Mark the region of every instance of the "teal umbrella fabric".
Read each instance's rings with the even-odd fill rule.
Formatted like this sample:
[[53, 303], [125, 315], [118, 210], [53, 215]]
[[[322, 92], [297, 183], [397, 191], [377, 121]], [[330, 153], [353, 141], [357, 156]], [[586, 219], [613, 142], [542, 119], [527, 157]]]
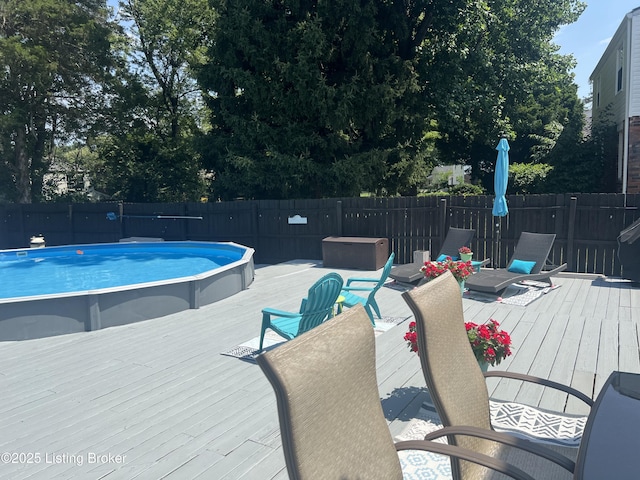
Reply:
[[508, 181], [509, 160], [509, 156], [508, 152], [510, 148], [506, 138], [502, 138], [496, 148], [498, 152], [494, 176], [494, 185], [495, 197], [492, 212], [494, 216], [502, 217], [508, 215], [508, 209], [506, 199], [506, 193]]

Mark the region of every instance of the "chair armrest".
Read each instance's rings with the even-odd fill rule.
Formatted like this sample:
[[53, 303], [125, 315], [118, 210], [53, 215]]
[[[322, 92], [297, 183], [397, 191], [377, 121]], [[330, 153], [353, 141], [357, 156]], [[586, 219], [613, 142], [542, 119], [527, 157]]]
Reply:
[[348, 291], [346, 292], [353, 291], [363, 291], [370, 292], [374, 290], [374, 288], [368, 287], [357, 287], [343, 286], [342, 291]]
[[469, 426], [448, 426], [427, 434], [424, 438], [426, 440], [433, 440], [448, 435], [461, 435], [481, 438], [497, 442], [530, 452], [557, 464], [568, 471], [573, 473], [575, 469], [575, 462], [561, 454], [539, 444], [504, 433], [477, 427]]
[[373, 278], [357, 277], [353, 277], [348, 279], [347, 278], [346, 286], [348, 286], [353, 282], [359, 282], [378, 283], [380, 280], [380, 278]]
[[483, 260], [478, 260], [479, 264], [481, 267], [485, 266], [489, 264], [491, 260], [488, 258]]
[[422, 440], [411, 440], [399, 442], [395, 444], [397, 451], [408, 450], [420, 450], [427, 451], [469, 461], [489, 468], [502, 473], [517, 480], [534, 480], [533, 477], [520, 469], [506, 462], [465, 448], [441, 443]]
[[526, 374], [506, 371], [490, 371], [484, 373], [485, 378], [492, 377], [508, 378], [542, 385], [563, 391], [578, 398], [591, 407], [595, 403], [592, 399], [583, 393], [569, 386], [543, 378]]
[[294, 318], [300, 316], [300, 313], [288, 312], [275, 309], [271, 308], [266, 308], [262, 310], [262, 314], [266, 314], [281, 317]]

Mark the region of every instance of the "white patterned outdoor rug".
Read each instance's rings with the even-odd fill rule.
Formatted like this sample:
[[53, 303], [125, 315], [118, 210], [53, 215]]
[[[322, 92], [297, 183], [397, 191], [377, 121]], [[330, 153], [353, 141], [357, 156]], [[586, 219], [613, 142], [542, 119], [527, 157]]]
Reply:
[[[403, 473], [403, 480], [419, 480], [423, 479], [436, 480], [448, 480], [452, 479], [449, 457], [430, 452], [413, 450], [399, 451], [398, 453]], [[433, 406], [425, 402], [421, 407], [416, 417], [411, 420], [400, 435], [395, 436], [395, 441], [422, 440], [426, 434], [442, 428], [439, 418]], [[446, 436], [436, 440], [441, 443], [447, 443]]]
[[[259, 336], [255, 337], [229, 350], [221, 353], [224, 355], [239, 358], [246, 361], [255, 362], [255, 358], [259, 352]], [[382, 319], [376, 319], [376, 324], [374, 328], [374, 332], [376, 336], [386, 332], [395, 326], [405, 322], [409, 317], [397, 317], [383, 316]], [[270, 330], [267, 330], [263, 344], [263, 349], [268, 350], [272, 349], [285, 342], [286, 340]]]
[[501, 297], [495, 294], [480, 292], [469, 290], [465, 291], [464, 298], [466, 298], [487, 303], [495, 302], [512, 305], [526, 306], [547, 293], [560, 287], [560, 285], [555, 285], [551, 286], [547, 283], [534, 281], [524, 281], [516, 284], [513, 284], [506, 288]]
[[[586, 421], [586, 417], [577, 415], [559, 414], [516, 403], [490, 400], [490, 410], [492, 427], [497, 431], [506, 432], [526, 439], [557, 446], [577, 448], [580, 442]], [[399, 452], [405, 480], [410, 480], [427, 478], [435, 480], [450, 479], [452, 474], [448, 457], [428, 452], [409, 451]], [[423, 439], [426, 434], [442, 428], [439, 418], [432, 404], [424, 402], [415, 418], [411, 420], [401, 434], [395, 437], [395, 441], [418, 440]], [[435, 440], [447, 444], [446, 437]]]
[[507, 432], [522, 438], [552, 445], [578, 448], [586, 423], [587, 417], [581, 415], [561, 414], [517, 403], [490, 400], [490, 407], [491, 423], [496, 431]]

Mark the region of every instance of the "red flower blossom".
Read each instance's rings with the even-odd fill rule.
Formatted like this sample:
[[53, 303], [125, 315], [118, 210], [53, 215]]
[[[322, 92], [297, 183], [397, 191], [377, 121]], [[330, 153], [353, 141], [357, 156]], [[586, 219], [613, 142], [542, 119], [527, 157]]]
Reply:
[[[511, 339], [508, 333], [499, 329], [499, 323], [491, 318], [487, 323], [480, 325], [470, 322], [465, 323], [467, 334], [472, 350], [477, 360], [486, 362], [492, 365], [498, 365], [504, 359], [512, 354], [511, 347]], [[409, 325], [409, 331], [405, 334], [404, 338], [412, 352], [418, 352], [416, 324], [413, 320]]]
[[472, 349], [476, 358], [480, 361], [484, 361], [492, 365], [497, 365], [504, 359], [512, 354], [511, 347], [511, 339], [509, 334], [503, 330], [499, 330], [499, 324], [495, 319], [490, 319], [486, 324], [478, 326], [474, 323], [470, 322], [465, 323], [465, 325]]
[[418, 352], [417, 336], [416, 325], [415, 321], [409, 323], [409, 331], [405, 334], [404, 339], [407, 343], [409, 347], [412, 352]]
[[427, 278], [435, 278], [443, 274], [447, 271], [450, 271], [458, 282], [464, 280], [474, 273], [474, 270], [470, 261], [465, 262], [452, 260], [451, 256], [447, 256], [445, 260], [441, 262], [433, 261], [425, 262], [425, 263], [421, 270]]

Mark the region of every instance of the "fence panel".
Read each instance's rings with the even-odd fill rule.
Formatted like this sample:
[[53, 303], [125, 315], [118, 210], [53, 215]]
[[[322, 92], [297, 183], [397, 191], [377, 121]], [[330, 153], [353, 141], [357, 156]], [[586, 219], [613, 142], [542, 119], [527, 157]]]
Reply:
[[617, 257], [617, 236], [624, 227], [624, 196], [620, 194], [580, 194], [574, 196], [577, 200], [575, 224], [575, 249], [574, 256], [577, 260], [573, 269], [577, 272], [599, 272], [609, 275], [620, 273], [620, 266]]
[[[110, 220], [105, 210], [105, 204], [73, 204], [69, 206], [69, 210], [71, 217], [71, 230], [69, 233], [69, 241], [64, 243], [75, 244], [110, 243], [117, 242], [123, 238], [120, 219]], [[48, 235], [45, 238], [48, 244], [52, 244]], [[117, 212], [117, 203], [114, 210]]]
[[[297, 258], [322, 259], [322, 239], [330, 235], [378, 237], [388, 238], [397, 263], [410, 263], [416, 250], [438, 251], [449, 227], [472, 228], [477, 231], [472, 246], [476, 258], [490, 258], [495, 266], [505, 267], [522, 231], [557, 233], [550, 260], [555, 264], [569, 263], [570, 271], [619, 275], [622, 269], [617, 256], [617, 235], [640, 216], [640, 195], [604, 194], [508, 195], [509, 215], [504, 218], [492, 217], [493, 196], [449, 197], [350, 198], [311, 200], [272, 200], [211, 203], [157, 204], [102, 203], [98, 204], [40, 204], [0, 206], [0, 249], [28, 247], [30, 236], [44, 234], [47, 245], [114, 242], [124, 237], [158, 237], [170, 240], [232, 241], [255, 248], [257, 263], [273, 263]], [[305, 220], [296, 221], [296, 215]]]

